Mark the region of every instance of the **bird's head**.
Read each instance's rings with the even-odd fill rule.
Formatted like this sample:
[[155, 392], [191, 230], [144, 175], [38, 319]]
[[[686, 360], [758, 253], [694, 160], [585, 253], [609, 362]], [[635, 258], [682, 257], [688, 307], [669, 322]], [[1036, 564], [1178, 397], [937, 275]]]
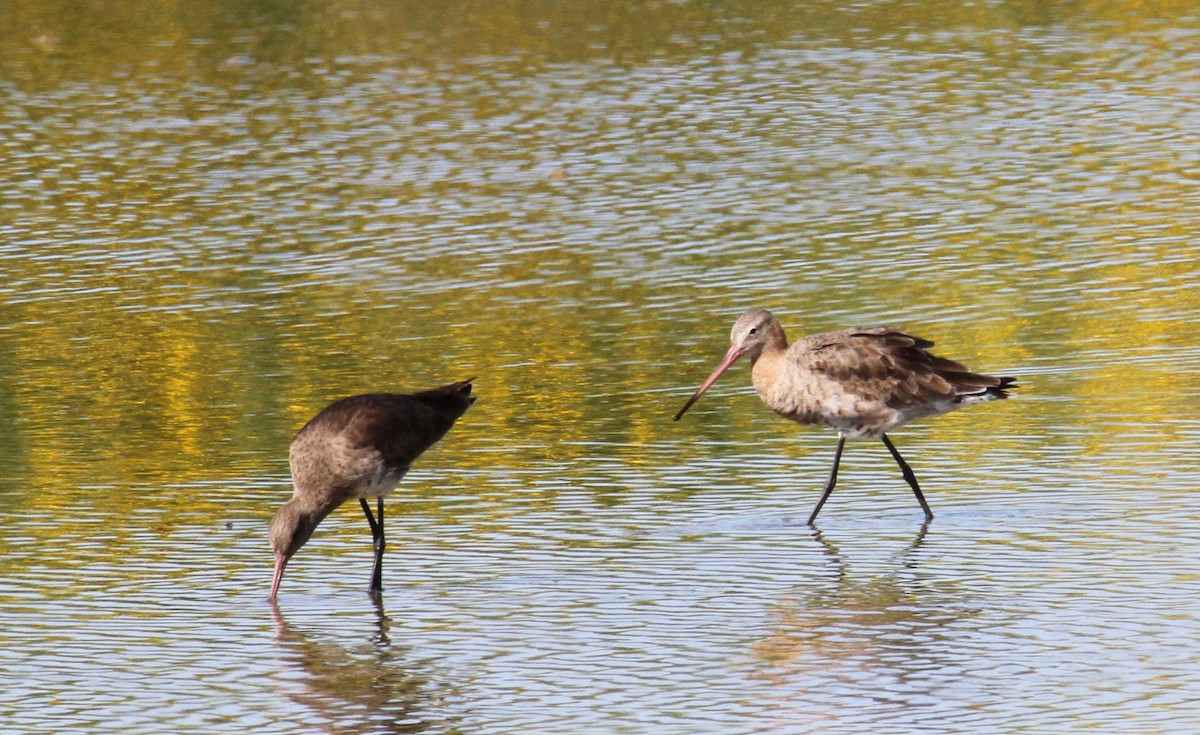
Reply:
[[293, 500], [280, 507], [271, 524], [269, 535], [276, 562], [272, 586], [269, 598], [275, 599], [283, 574], [285, 566], [293, 555], [309, 540], [320, 520], [317, 514], [303, 511]]
[[786, 337], [780, 324], [771, 312], [764, 309], [754, 309], [742, 315], [735, 323], [731, 331], [731, 345], [722, 361], [674, 417], [678, 421], [684, 414], [716, 381], [725, 372], [739, 359], [745, 355], [749, 355], [752, 362], [756, 361], [765, 348], [783, 349], [787, 346]]
[[[746, 354], [754, 361], [767, 347], [778, 348], [786, 348], [786, 336], [777, 318], [770, 312], [765, 309], [753, 309], [740, 316], [731, 329], [731, 347], [725, 358], [730, 362]], [[730, 360], [730, 355], [737, 355]]]

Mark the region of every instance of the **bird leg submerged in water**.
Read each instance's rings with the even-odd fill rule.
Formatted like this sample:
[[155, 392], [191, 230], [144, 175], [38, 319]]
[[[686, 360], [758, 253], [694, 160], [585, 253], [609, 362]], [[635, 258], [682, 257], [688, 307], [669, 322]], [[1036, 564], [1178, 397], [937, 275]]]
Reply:
[[900, 467], [904, 478], [911, 487], [917, 499], [925, 514], [927, 521], [933, 519], [933, 514], [928, 505], [918, 484], [914, 473], [895, 447], [886, 434], [881, 434], [881, 439], [893, 457]]
[[[881, 439], [899, 465], [905, 479], [911, 487], [925, 515], [927, 522], [933, 518], [933, 514], [924, 497], [918, 484], [914, 473], [887, 436], [883, 434]], [[806, 523], [810, 526], [814, 525], [817, 516], [832, 492], [835, 486], [839, 465], [846, 439], [845, 435], [839, 438], [832, 469], [821, 496]]]
[[963, 364], [931, 354], [932, 342], [889, 328], [849, 330], [809, 335], [789, 346], [781, 324], [768, 310], [754, 309], [737, 319], [731, 332], [731, 345], [724, 358], [673, 418], [677, 421], [742, 355], [750, 357], [754, 387], [765, 404], [775, 412], [800, 424], [820, 424], [840, 432], [833, 468], [807, 524], [811, 526], [834, 488], [846, 438], [879, 437], [902, 470], [928, 521], [933, 516], [911, 469], [885, 433], [918, 418], [940, 415], [967, 405], [1009, 397], [1007, 391], [1016, 388], [1015, 379], [973, 373]]
[[382, 592], [382, 563], [384, 551], [386, 547], [384, 528], [384, 509], [383, 498], [379, 496], [377, 500], [378, 522], [372, 514], [369, 504], [365, 498], [360, 498], [360, 503], [369, 524], [373, 539], [374, 559], [370, 585], [369, 590], [374, 593]]
[[838, 442], [832, 467], [830, 474], [824, 486], [822, 494], [815, 507], [808, 519], [807, 524], [812, 526], [819, 512], [831, 494], [836, 483], [837, 475], [843, 450], [846, 440], [846, 436], [839, 436]]

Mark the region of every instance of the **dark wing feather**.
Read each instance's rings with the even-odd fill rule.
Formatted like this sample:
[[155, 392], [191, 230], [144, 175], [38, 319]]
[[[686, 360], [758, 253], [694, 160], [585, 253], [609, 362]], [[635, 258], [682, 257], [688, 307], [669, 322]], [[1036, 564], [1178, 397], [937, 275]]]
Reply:
[[825, 375], [841, 384], [847, 390], [868, 400], [880, 401], [892, 408], [900, 409], [953, 398], [963, 394], [976, 393], [991, 388], [1010, 387], [1013, 380], [972, 373], [963, 363], [933, 355], [928, 350], [934, 346], [933, 342], [889, 328], [876, 328], [864, 330], [850, 330], [806, 337], [807, 347], [802, 353], [805, 368]]
[[299, 432], [298, 437], [308, 432], [319, 432], [323, 434], [342, 434], [347, 442], [353, 447], [372, 447], [378, 451], [384, 463], [391, 467], [408, 467], [426, 450], [444, 436], [475, 399], [470, 396], [471, 385], [469, 380], [409, 395], [376, 393], [352, 396], [332, 403], [316, 416]]

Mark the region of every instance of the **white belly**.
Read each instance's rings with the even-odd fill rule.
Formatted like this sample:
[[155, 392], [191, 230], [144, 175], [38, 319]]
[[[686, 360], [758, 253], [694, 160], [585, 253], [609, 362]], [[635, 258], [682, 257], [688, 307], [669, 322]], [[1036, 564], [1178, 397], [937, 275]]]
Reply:
[[388, 471], [380, 467], [364, 474], [361, 481], [355, 485], [353, 497], [358, 498], [386, 497], [390, 492], [396, 488], [400, 481], [405, 476], [407, 469]]

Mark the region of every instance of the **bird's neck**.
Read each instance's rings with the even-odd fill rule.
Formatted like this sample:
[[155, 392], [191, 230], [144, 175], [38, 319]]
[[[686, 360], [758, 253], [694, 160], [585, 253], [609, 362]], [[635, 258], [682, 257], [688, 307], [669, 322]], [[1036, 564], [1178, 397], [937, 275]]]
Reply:
[[768, 387], [775, 384], [784, 365], [785, 361], [786, 350], [775, 346], [768, 346], [752, 359], [752, 380], [755, 387], [760, 396], [765, 396]]
[[295, 513], [311, 519], [314, 525], [318, 524], [327, 516], [344, 502], [344, 498], [330, 494], [307, 493], [297, 492], [285, 505], [291, 506]]
[[769, 362], [783, 356], [787, 350], [787, 342], [781, 333], [777, 339], [749, 355], [751, 364], [756, 365], [765, 358]]

